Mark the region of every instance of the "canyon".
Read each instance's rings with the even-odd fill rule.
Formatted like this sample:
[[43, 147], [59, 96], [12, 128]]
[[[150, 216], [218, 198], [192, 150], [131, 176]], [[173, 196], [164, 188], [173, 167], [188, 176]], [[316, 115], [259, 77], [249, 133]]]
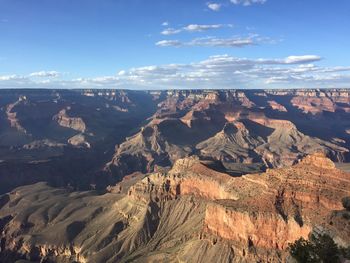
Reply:
[[347, 201], [350, 196], [350, 175], [348, 167], [350, 160], [350, 89], [212, 90], [151, 90], [147, 91], [88, 89], [80, 90], [2, 89], [0, 93], [0, 262], [88, 262], [289, 262], [288, 245], [301, 237], [308, 239], [312, 233], [326, 233], [341, 247], [350, 247], [350, 214]]
[[[350, 104], [349, 99], [350, 93], [348, 89], [308, 90], [175, 90], [151, 91], [109, 90], [0, 90], [0, 193], [5, 193], [17, 186], [44, 181], [48, 182], [53, 186], [68, 186], [78, 190], [103, 189], [118, 182], [124, 177], [135, 172], [147, 173], [155, 171], [159, 167], [171, 167], [178, 158], [195, 156], [234, 176], [250, 172], [257, 172], [293, 164], [302, 157], [315, 152], [323, 152], [335, 162], [348, 162], [350, 145]], [[7, 177], [11, 173], [11, 180]]]

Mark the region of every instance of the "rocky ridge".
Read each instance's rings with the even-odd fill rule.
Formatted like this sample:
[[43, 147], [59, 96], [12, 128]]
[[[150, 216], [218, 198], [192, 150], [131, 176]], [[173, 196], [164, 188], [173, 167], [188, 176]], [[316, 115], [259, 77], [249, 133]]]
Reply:
[[26, 134], [27, 132], [22, 126], [19, 121], [17, 117], [17, 113], [12, 111], [14, 108], [21, 103], [23, 103], [26, 99], [26, 97], [24, 96], [20, 96], [17, 101], [6, 106], [6, 113], [8, 121], [10, 122], [10, 126], [14, 128], [18, 131]]

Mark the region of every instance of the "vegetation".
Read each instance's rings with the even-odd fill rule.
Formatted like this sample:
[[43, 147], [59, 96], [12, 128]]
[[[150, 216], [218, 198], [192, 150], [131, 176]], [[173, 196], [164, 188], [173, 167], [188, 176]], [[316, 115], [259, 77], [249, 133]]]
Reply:
[[350, 211], [350, 197], [346, 197], [342, 199], [342, 203], [344, 208], [349, 211]]
[[314, 245], [309, 241], [304, 239], [305, 238], [301, 238], [292, 244], [291, 244], [289, 248], [290, 249], [290, 253], [297, 261], [298, 262], [302, 262], [307, 263], [316, 262], [317, 256], [314, 249]]
[[350, 258], [350, 248], [346, 248], [348, 249], [338, 247], [332, 238], [326, 234], [322, 235], [317, 235], [319, 236], [312, 235], [310, 241], [301, 238], [290, 245], [289, 248], [291, 256], [296, 259], [300, 263], [335, 263], [340, 262], [340, 258]]

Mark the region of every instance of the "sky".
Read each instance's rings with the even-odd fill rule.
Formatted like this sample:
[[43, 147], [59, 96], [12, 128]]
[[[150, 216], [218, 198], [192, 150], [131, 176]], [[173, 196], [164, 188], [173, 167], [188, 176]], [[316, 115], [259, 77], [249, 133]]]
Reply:
[[344, 0], [133, 0], [0, 0], [0, 88], [110, 88], [133, 89], [184, 89], [211, 88], [215, 89], [298, 88], [349, 88], [350, 74], [350, 0]]

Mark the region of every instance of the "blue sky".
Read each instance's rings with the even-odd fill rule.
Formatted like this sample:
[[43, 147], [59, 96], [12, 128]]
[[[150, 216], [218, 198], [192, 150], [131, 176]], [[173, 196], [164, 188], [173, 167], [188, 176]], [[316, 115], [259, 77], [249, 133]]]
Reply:
[[211, 1], [193, 0], [0, 0], [0, 88], [42, 88], [122, 88], [141, 89], [178, 88], [294, 88], [312, 87], [316, 88], [347, 87], [350, 79], [350, 0], [215, 0]]

